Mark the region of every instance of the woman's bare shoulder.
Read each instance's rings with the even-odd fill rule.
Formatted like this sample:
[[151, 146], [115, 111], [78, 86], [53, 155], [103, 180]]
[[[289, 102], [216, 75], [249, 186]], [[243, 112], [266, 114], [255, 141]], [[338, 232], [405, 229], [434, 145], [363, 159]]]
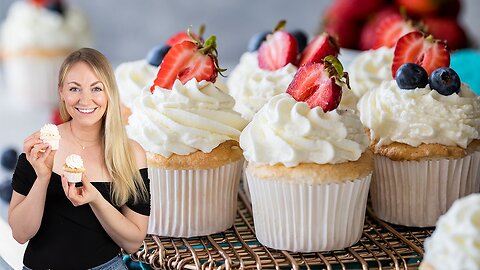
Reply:
[[135, 156], [137, 162], [137, 166], [140, 168], [145, 168], [147, 167], [147, 163], [145, 151], [141, 145], [137, 142], [133, 140], [129, 139], [129, 143], [132, 150]]

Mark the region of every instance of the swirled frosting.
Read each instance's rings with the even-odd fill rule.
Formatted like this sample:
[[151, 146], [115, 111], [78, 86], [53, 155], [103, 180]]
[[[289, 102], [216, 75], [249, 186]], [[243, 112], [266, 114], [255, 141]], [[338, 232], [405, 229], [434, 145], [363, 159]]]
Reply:
[[234, 101], [232, 97], [221, 91], [210, 82], [204, 81], [198, 82], [193, 78], [184, 85], [178, 79], [170, 90], [156, 87], [152, 95], [148, 86], [143, 90], [141, 96], [135, 100], [132, 109], [132, 114], [129, 119], [129, 123], [126, 127], [129, 137], [140, 143], [147, 151], [159, 154], [167, 158], [173, 154], [186, 155], [199, 150], [207, 154], [220, 144], [228, 140], [238, 140], [241, 132], [248, 122], [233, 110]]
[[263, 70], [258, 65], [257, 52], [246, 52], [241, 56], [239, 64], [234, 69], [228, 78], [227, 84], [229, 93], [235, 100], [234, 110], [240, 113], [246, 120], [251, 120], [256, 112], [273, 96], [286, 92], [288, 86], [292, 80], [298, 68], [292, 64], [288, 64], [284, 67], [274, 71]]
[[72, 49], [91, 46], [91, 37], [89, 28], [86, 17], [78, 10], [70, 8], [66, 9], [64, 15], [54, 12], [42, 7], [37, 7], [30, 1], [14, 1], [11, 6], [6, 18], [1, 28], [1, 47], [7, 51], [16, 51], [26, 49]]
[[393, 48], [381, 47], [381, 48], [374, 50], [363, 51], [356, 57], [348, 67], [348, 71], [350, 79], [350, 85], [356, 96], [360, 97], [367, 92], [379, 86], [384, 81], [392, 80], [391, 69], [394, 55]]
[[454, 202], [448, 212], [439, 218], [436, 228], [431, 237], [426, 239], [425, 244], [425, 252], [424, 261], [432, 266], [437, 270], [446, 270], [454, 269], [463, 270], [480, 269], [480, 194], [472, 194]]
[[415, 147], [423, 143], [427, 144], [434, 143], [465, 148], [474, 139], [479, 139], [480, 121], [480, 97], [471, 91], [467, 85], [463, 84], [459, 93], [448, 96], [444, 96], [433, 90], [428, 85], [424, 88], [419, 88], [412, 90], [400, 90], [395, 80], [391, 80], [383, 83], [375, 89], [366, 93], [358, 102], [358, 108], [362, 123], [370, 129], [371, 139], [378, 140], [378, 146], [387, 145], [393, 142], [404, 143]]
[[240, 139], [240, 145], [244, 151], [244, 155], [247, 160], [258, 164], [272, 165], [280, 163], [288, 167], [292, 167], [302, 163], [333, 164], [358, 160], [369, 144], [369, 141], [357, 116], [351, 111], [336, 110], [325, 113], [320, 107], [311, 108], [304, 102], [297, 102], [289, 95], [285, 93], [273, 97], [254, 117], [241, 134]]
[[158, 67], [150, 65], [146, 60], [136, 60], [138, 61], [127, 62], [120, 64], [115, 70], [115, 75], [122, 103], [131, 108], [133, 102], [137, 97], [141, 95], [142, 89], [152, 84], [155, 78], [157, 73]]
[[52, 124], [45, 124], [40, 130], [40, 139], [55, 138], [61, 139], [60, 138], [60, 136], [59, 131], [56, 125]]
[[67, 157], [65, 163], [67, 167], [75, 169], [83, 169], [84, 167], [83, 161], [81, 157], [82, 156], [80, 156], [76, 154], [72, 154], [68, 156]]

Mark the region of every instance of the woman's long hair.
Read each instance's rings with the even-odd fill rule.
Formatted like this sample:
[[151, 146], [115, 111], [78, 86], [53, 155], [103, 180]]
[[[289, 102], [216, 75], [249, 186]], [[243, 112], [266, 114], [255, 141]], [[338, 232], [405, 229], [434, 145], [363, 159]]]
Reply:
[[[113, 203], [118, 206], [124, 205], [128, 201], [130, 197], [133, 197], [135, 203], [141, 201], [145, 201], [147, 197], [147, 191], [138, 169], [136, 161], [123, 125], [121, 117], [119, 93], [113, 71], [109, 61], [103, 54], [96, 50], [91, 48], [83, 48], [70, 54], [65, 60], [60, 68], [58, 84], [59, 89], [63, 86], [66, 75], [74, 64], [79, 62], [83, 62], [89, 65], [99, 79], [104, 85], [108, 101], [107, 108], [102, 120], [102, 131], [101, 131], [105, 162], [109, 175], [113, 178], [112, 199]], [[66, 122], [72, 119], [68, 112], [64, 101], [60, 101], [59, 108], [62, 120]]]

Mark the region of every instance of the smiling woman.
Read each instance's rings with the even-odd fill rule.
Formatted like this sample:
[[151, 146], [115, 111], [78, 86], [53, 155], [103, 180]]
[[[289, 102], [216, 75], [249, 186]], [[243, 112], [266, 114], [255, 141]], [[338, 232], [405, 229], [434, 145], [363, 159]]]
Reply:
[[[59, 150], [53, 150], [39, 139], [39, 131], [33, 134], [24, 141], [24, 153], [20, 157], [13, 178], [12, 185], [14, 190], [9, 210], [9, 222], [14, 238], [21, 243], [29, 241], [24, 257], [24, 269], [127, 269], [120, 256], [120, 247], [127, 252], [134, 252], [139, 248], [146, 235], [148, 218], [150, 212], [149, 183], [146, 167], [145, 153], [140, 145], [128, 139], [121, 121], [118, 92], [111, 66], [105, 56], [94, 49], [85, 48], [77, 51], [68, 56], [60, 68], [58, 88], [60, 99], [60, 110], [62, 118], [65, 122], [57, 127], [61, 136]], [[82, 177], [82, 186], [78, 187], [73, 183], [69, 183], [63, 175], [63, 165], [67, 156], [74, 154], [81, 156], [85, 170]]]

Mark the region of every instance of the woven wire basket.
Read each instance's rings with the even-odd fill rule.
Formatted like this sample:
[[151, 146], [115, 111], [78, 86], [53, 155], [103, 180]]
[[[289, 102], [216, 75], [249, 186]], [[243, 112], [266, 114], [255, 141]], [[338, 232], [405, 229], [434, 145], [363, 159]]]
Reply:
[[251, 206], [241, 190], [239, 197], [237, 215], [234, 226], [227, 231], [209, 236], [186, 238], [173, 238], [148, 235], [144, 242], [143, 248], [136, 253], [131, 255], [131, 259], [148, 264], [154, 269], [328, 269], [399, 269], [417, 269], [423, 256], [423, 241], [433, 233], [433, 228], [411, 228], [392, 225], [379, 220], [368, 207], [362, 237], [354, 246], [341, 250], [326, 252], [304, 253], [296, 253], [271, 249], [260, 244], [256, 238]]

